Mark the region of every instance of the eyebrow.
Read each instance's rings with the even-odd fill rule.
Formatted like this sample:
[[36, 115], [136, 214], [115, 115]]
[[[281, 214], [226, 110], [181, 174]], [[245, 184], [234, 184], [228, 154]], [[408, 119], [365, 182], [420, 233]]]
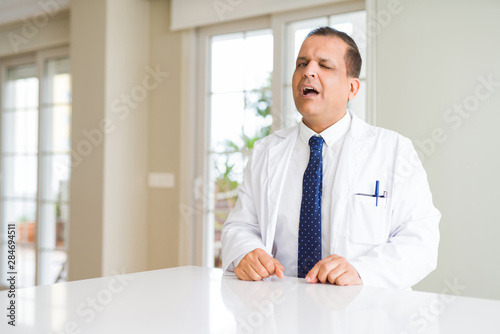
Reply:
[[320, 57], [319, 62], [323, 63], [327, 62], [332, 63], [334, 62], [330, 59], [325, 58], [321, 58]]
[[[334, 63], [331, 59], [325, 58], [319, 58], [319, 63], [329, 63], [334, 64]], [[300, 61], [309, 61], [309, 58], [305, 57], [297, 57], [297, 62]]]

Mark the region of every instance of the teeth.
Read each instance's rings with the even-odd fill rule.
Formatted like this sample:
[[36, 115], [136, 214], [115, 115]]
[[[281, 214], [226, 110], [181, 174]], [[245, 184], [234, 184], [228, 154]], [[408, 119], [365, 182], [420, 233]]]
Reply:
[[303, 90], [304, 94], [306, 91], [312, 91], [316, 92], [316, 90], [314, 88], [310, 87], [304, 87]]

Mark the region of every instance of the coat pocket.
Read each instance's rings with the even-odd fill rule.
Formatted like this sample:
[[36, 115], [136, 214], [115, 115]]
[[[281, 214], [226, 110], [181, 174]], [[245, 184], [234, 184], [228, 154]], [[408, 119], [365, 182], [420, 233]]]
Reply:
[[376, 199], [373, 197], [358, 195], [353, 195], [349, 204], [348, 205], [348, 233], [349, 239], [352, 244], [375, 245], [386, 243], [389, 237], [390, 223], [388, 220], [387, 207], [387, 198], [378, 198], [378, 205], [376, 205]]

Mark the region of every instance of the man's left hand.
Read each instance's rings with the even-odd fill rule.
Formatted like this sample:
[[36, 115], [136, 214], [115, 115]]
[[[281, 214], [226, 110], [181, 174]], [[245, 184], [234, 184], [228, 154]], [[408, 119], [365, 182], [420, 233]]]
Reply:
[[324, 283], [330, 282], [329, 283], [343, 286], [348, 285], [362, 285], [363, 283], [357, 271], [346, 259], [335, 254], [333, 254], [321, 260], [310, 270], [305, 279], [310, 283], [315, 283], [319, 282]]

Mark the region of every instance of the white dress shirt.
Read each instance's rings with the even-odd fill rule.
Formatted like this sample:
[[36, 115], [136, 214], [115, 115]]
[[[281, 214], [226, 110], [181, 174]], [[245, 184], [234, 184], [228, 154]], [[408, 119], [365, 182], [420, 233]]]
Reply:
[[274, 257], [285, 267], [285, 275], [297, 277], [298, 239], [300, 212], [302, 197], [303, 176], [308, 164], [310, 153], [309, 140], [311, 136], [321, 136], [324, 140], [322, 151], [323, 163], [323, 182], [321, 204], [321, 229], [322, 258], [329, 256], [331, 217], [333, 183], [339, 159], [345, 138], [351, 126], [351, 115], [347, 113], [343, 118], [319, 134], [317, 134], [301, 121], [299, 127], [299, 137], [294, 147], [287, 173], [282, 196], [280, 201], [273, 250]]

